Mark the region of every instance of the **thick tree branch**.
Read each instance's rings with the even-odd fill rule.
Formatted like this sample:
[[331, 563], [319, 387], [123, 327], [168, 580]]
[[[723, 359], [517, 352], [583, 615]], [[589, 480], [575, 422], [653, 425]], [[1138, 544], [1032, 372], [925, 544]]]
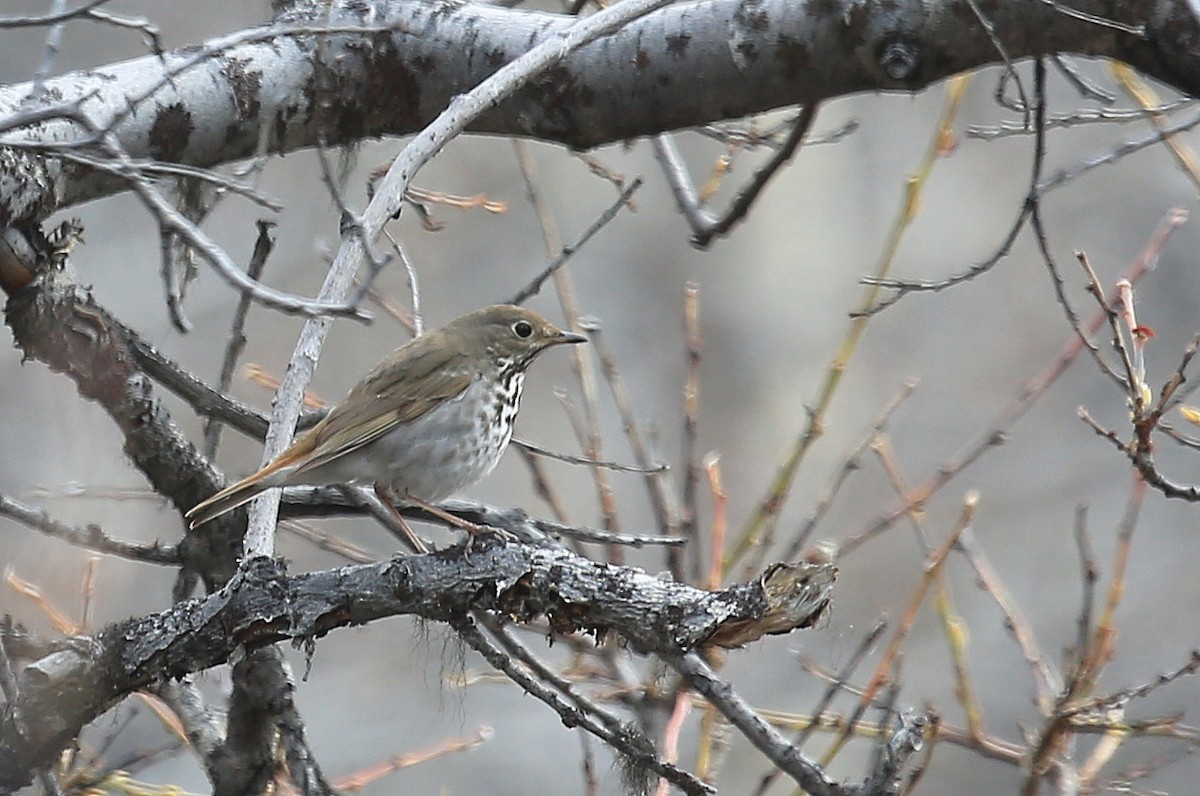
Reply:
[[[6, 706], [0, 720], [0, 793], [21, 787], [90, 721], [130, 692], [161, 680], [203, 670], [282, 639], [308, 645], [335, 628], [362, 624], [388, 616], [413, 615], [437, 621], [457, 620], [475, 610], [489, 610], [524, 622], [545, 615], [558, 632], [618, 633], [640, 652], [679, 655], [704, 644], [747, 643], [762, 635], [815, 625], [827, 609], [836, 568], [824, 562], [773, 567], [760, 581], [710, 593], [635, 569], [597, 563], [560, 549], [530, 547], [481, 537], [466, 556], [463, 548], [289, 577], [278, 562], [258, 558], [208, 598], [185, 601], [168, 610], [111, 625], [96, 636], [71, 638], [20, 672], [18, 699]], [[785, 593], [778, 588], [781, 580], [790, 584]], [[781, 611], [791, 618], [781, 623]]]
[[[1002, 61], [993, 41], [1001, 41], [1010, 59], [1055, 53], [1075, 53], [1120, 59], [1186, 93], [1200, 94], [1200, 53], [1193, 45], [1200, 27], [1186, 0], [1073, 0], [1071, 16], [1040, 0], [1013, 0], [988, 5], [990, 30], [979, 24], [968, 0], [907, 0], [888, 4], [846, 0], [819, 3], [796, 0], [696, 0], [672, 5], [580, 50], [472, 123], [475, 132], [528, 136], [581, 148], [863, 91], [919, 89], [955, 73]], [[62, 144], [85, 145], [97, 131], [111, 128], [128, 155], [207, 167], [256, 154], [264, 124], [270, 152], [285, 152], [316, 145], [322, 138], [331, 145], [420, 130], [456, 96], [574, 21], [575, 17], [464, 3], [376, 0], [311, 6], [271, 24], [160, 57], [152, 56], [48, 80], [38, 102], [72, 109], [68, 117], [91, 119], [87, 126], [71, 118], [39, 122], [7, 137], [10, 144], [37, 149]], [[47, 211], [118, 190], [119, 181], [55, 158], [7, 171], [0, 185], [0, 223], [42, 218]], [[29, 84], [0, 88], [0, 117], [39, 109], [26, 107]]]
[[[147, 346], [64, 274], [51, 271], [44, 274], [40, 282], [12, 295], [5, 308], [5, 319], [25, 357], [45, 362], [51, 369], [69, 375], [81, 395], [99, 404], [117, 425], [124, 438], [124, 452], [148, 480], [155, 492], [173, 503], [181, 513], [218, 489], [223, 482], [220, 474], [182, 434], [155, 393], [153, 384], [138, 366], [133, 349]], [[205, 578], [210, 585], [222, 584], [235, 569], [245, 520], [239, 528], [235, 517], [226, 523], [212, 523], [201, 533], [189, 533], [178, 546], [178, 554], [186, 569]]]

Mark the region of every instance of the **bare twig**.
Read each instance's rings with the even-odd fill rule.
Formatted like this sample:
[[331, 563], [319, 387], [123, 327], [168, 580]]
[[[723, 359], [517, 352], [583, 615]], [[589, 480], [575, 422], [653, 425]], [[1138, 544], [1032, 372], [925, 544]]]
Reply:
[[[601, 434], [599, 420], [597, 378], [586, 351], [577, 345], [572, 352], [571, 362], [583, 399], [583, 418], [573, 424], [586, 458], [598, 460], [603, 459]], [[539, 221], [547, 253], [551, 254], [562, 249], [561, 240], [553, 214], [541, 191], [535, 165], [526, 142], [514, 139], [513, 145], [530, 200]], [[571, 331], [584, 331], [575, 290], [568, 273], [560, 268], [552, 272], [558, 299]], [[593, 466], [592, 474], [604, 519], [605, 531], [618, 532], [619, 526], [613, 489], [607, 472], [601, 468]], [[624, 552], [614, 547], [607, 550], [611, 561], [619, 564], [623, 559]]]
[[[228, 392], [236, 369], [237, 361], [245, 347], [247, 341], [244, 332], [245, 324], [251, 302], [249, 294], [243, 293], [240, 297], [235, 310], [216, 389], [223, 394]], [[275, 242], [270, 235], [270, 230], [275, 224], [267, 219], [257, 221], [258, 235], [247, 269], [247, 276], [258, 282]], [[219, 443], [222, 426], [220, 420], [210, 415], [205, 424], [204, 433], [205, 454], [211, 459], [215, 456]]]
[[[687, 374], [683, 394], [683, 455], [684, 467], [683, 492], [678, 533], [684, 538], [694, 543], [699, 540], [697, 486], [699, 481], [701, 465], [697, 448], [697, 433], [700, 401], [699, 392], [699, 368], [701, 356], [701, 335], [699, 319], [699, 286], [689, 281], [684, 290], [684, 322], [687, 350]], [[672, 552], [669, 558], [669, 564], [674, 577], [682, 581], [685, 577], [682, 555]], [[693, 543], [691, 558], [693, 582], [698, 582], [700, 575], [700, 561], [697, 548]], [[788, 556], [784, 556], [784, 560], [793, 560]]]
[[55, 2], [54, 6], [50, 12], [41, 16], [12, 16], [0, 17], [0, 29], [11, 28], [56, 25], [60, 23], [85, 16], [92, 10], [112, 0], [87, 0], [79, 6], [69, 9], [65, 8], [63, 3]]
[[1005, 628], [1013, 637], [1024, 658], [1033, 670], [1039, 708], [1045, 713], [1049, 712], [1054, 695], [1060, 692], [1063, 686], [1061, 675], [1050, 664], [1038, 644], [1031, 625], [1024, 617], [1002, 579], [976, 544], [973, 533], [966, 533], [959, 539], [957, 548], [969, 562], [975, 573], [979, 587], [991, 597], [1003, 615]]
[[1086, 77], [1065, 58], [1061, 55], [1056, 54], [1051, 56], [1051, 62], [1083, 98], [1094, 100], [1107, 106], [1115, 103], [1116, 97], [1113, 93], [1101, 88], [1097, 84]]
[[792, 124], [791, 130], [783, 143], [754, 174], [752, 178], [738, 193], [724, 214], [716, 218], [705, 211], [672, 139], [666, 133], [654, 138], [654, 149], [678, 203], [692, 229], [692, 243], [701, 248], [707, 248], [714, 238], [722, 237], [744, 218], [772, 177], [792, 158], [809, 131], [819, 108], [819, 103], [811, 102], [804, 106]]
[[0, 493], [0, 515], [6, 516], [44, 534], [57, 538], [79, 547], [140, 562], [176, 566], [181, 563], [176, 545], [144, 545], [117, 540], [107, 535], [98, 525], [92, 524], [84, 528], [67, 525], [52, 518], [42, 510], [21, 503]]
[[1037, 188], [1040, 195], [1063, 185], [1098, 167], [1111, 164], [1125, 157], [1169, 139], [1173, 136], [1191, 130], [1200, 124], [1200, 114], [1168, 127], [1164, 127], [1149, 136], [1120, 144], [1104, 155], [1080, 163], [1074, 166], [1059, 171], [1040, 183]]
[[792, 540], [785, 549], [782, 556], [783, 560], [794, 560], [808, 543], [820, 522], [826, 517], [835, 500], [850, 477], [860, 466], [859, 458], [872, 442], [888, 425], [893, 414], [899, 407], [917, 388], [917, 380], [911, 380], [906, 382], [875, 419], [867, 433], [843, 458], [843, 462], [830, 484], [818, 499], [816, 505], [807, 519], [803, 522]]
[[617, 199], [572, 243], [562, 247], [543, 271], [533, 278], [527, 286], [516, 293], [507, 303], [521, 304], [539, 292], [546, 281], [551, 277], [598, 232], [614, 218], [622, 208], [629, 206], [632, 196], [642, 185], [642, 179], [638, 177], [621, 191]]
[[1080, 578], [1082, 587], [1081, 606], [1078, 618], [1078, 626], [1076, 655], [1082, 655], [1087, 647], [1091, 633], [1095, 603], [1095, 591], [1098, 578], [1098, 569], [1093, 548], [1087, 526], [1087, 506], [1078, 505], [1075, 513], [1074, 534], [1080, 560]]
[[645, 481], [661, 535], [676, 535], [679, 522], [679, 514], [677, 502], [661, 469], [653, 467], [649, 450], [634, 413], [632, 402], [619, 371], [614, 354], [607, 344], [600, 323], [589, 320], [581, 324], [591, 338], [618, 410], [622, 423], [622, 428], [638, 465], [646, 469]]
[[[838, 673], [830, 679], [828, 686], [812, 710], [809, 721], [791, 742], [799, 750], [820, 726], [828, 708], [837, 694], [845, 690], [850, 679], [887, 627], [886, 621], [880, 619], [865, 636]], [[777, 769], [763, 777], [751, 796], [763, 796], [783, 772]]]
[[309, 300], [265, 286], [249, 278], [220, 246], [170, 204], [144, 175], [143, 170], [120, 151], [112, 151], [110, 161], [92, 160], [91, 165], [125, 179], [133, 192], [153, 214], [162, 228], [183, 238], [203, 256], [224, 280], [239, 291], [248, 293], [260, 303], [286, 313], [302, 315], [308, 317], [345, 316], [363, 320], [368, 319], [355, 307], [334, 301]]
[[614, 732], [595, 718], [580, 711], [577, 706], [552, 691], [539, 679], [531, 676], [485, 637], [472, 622], [465, 618], [450, 623], [465, 642], [482, 655], [493, 666], [502, 671], [528, 693], [551, 707], [568, 725], [581, 727], [628, 756], [639, 765], [669, 780], [686, 793], [698, 796], [715, 793], [714, 789], [673, 765], [660, 759], [648, 750], [653, 748], [648, 741], [633, 733], [625, 726], [621, 732]]
[[[758, 543], [769, 527], [774, 525], [795, 481], [804, 458], [823, 432], [825, 417], [869, 321], [864, 312], [877, 303], [879, 288], [870, 285], [864, 290], [858, 306], [862, 312], [854, 313], [842, 342], [831, 358], [817, 399], [810, 408], [806, 408], [808, 419], [785, 454], [765, 494], [745, 524], [737, 547], [731, 555], [731, 560], [739, 560], [744, 553]], [[919, 211], [919, 199], [930, 174], [942, 151], [964, 97], [968, 79], [956, 78], [950, 84], [942, 114], [916, 171], [906, 180], [903, 200], [877, 264], [875, 276], [880, 279], [885, 278], [895, 260], [900, 243]]]
[[1055, 0], [1041, 0], [1042, 3], [1052, 8], [1059, 13], [1101, 27], [1142, 38], [1146, 37], [1145, 25], [1128, 25], [1114, 20], [1077, 9]]
[[633, 465], [607, 460], [599, 460], [571, 455], [550, 450], [529, 441], [513, 438], [511, 443], [532, 454], [573, 464], [600, 467], [614, 471], [647, 475], [651, 474], [664, 473], [669, 470], [669, 465], [664, 463], [640, 465]]

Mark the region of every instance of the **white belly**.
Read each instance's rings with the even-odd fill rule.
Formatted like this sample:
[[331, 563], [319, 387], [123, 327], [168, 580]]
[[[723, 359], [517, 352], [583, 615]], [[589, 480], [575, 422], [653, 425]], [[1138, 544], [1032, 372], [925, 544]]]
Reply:
[[[505, 407], [495, 392], [484, 389], [482, 380], [475, 379], [461, 395], [426, 414], [413, 423], [398, 427], [379, 439], [306, 474], [304, 483], [377, 483], [389, 486], [399, 498], [408, 495], [427, 502], [436, 502], [457, 493], [486, 476], [495, 468], [511, 437], [516, 406]], [[515, 399], [520, 399], [520, 378], [518, 374]], [[497, 422], [502, 411], [506, 413], [508, 422]]]

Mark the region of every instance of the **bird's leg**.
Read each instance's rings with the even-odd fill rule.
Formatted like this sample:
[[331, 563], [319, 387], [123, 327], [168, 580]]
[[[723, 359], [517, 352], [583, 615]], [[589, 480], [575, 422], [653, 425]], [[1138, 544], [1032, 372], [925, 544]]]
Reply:
[[384, 485], [376, 483], [374, 487], [375, 493], [382, 503], [390, 512], [399, 525], [409, 543], [417, 554], [426, 554], [430, 551], [423, 542], [415, 533], [399, 511], [394, 500]]
[[476, 536], [492, 533], [508, 539], [517, 539], [512, 534], [503, 529], [492, 526], [473, 523], [456, 516], [434, 505], [406, 493], [403, 500], [424, 510], [453, 526], [466, 531], [468, 535], [467, 548], [468, 553], [472, 542]]

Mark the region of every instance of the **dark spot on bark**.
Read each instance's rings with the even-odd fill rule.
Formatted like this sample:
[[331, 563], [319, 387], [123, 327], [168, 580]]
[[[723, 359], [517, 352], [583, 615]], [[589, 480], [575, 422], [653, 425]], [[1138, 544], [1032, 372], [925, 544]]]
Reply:
[[195, 128], [191, 114], [181, 102], [158, 108], [155, 120], [149, 132], [148, 141], [150, 154], [156, 159], [167, 161], [178, 161], [189, 146], [190, 136]]
[[417, 56], [413, 59], [413, 64], [415, 68], [423, 74], [429, 75], [436, 69], [436, 63], [434, 58], [429, 55], [422, 54]]
[[485, 52], [485, 58], [490, 66], [497, 69], [509, 62], [509, 58], [507, 52], [502, 48], [497, 47], [490, 49]]
[[670, 76], [666, 73], [658, 74], [657, 81], [658, 85], [663, 86], [663, 87], [668, 86], [671, 82]]
[[741, 0], [734, 12], [732, 19], [737, 26], [748, 30], [761, 31], [769, 27], [769, 18], [767, 12], [761, 8], [762, 0]]
[[889, 79], [908, 85], [917, 83], [920, 66], [920, 49], [917, 42], [906, 37], [895, 37], [882, 42], [877, 53], [877, 61], [880, 67]]
[[686, 33], [667, 35], [667, 50], [672, 56], [680, 57], [686, 54], [692, 37]]
[[196, 44], [189, 44], [174, 50], [174, 54], [187, 57], [203, 52], [204, 48], [202, 45]]
[[810, 56], [809, 49], [805, 44], [798, 40], [788, 36], [781, 35], [776, 39], [775, 57], [780, 63], [788, 79], [795, 80], [806, 70], [810, 67]]
[[746, 41], [742, 41], [737, 46], [737, 51], [746, 61], [751, 62], [756, 61], [759, 55], [757, 47], [752, 42]]
[[[361, 125], [363, 132], [376, 135], [382, 130], [392, 127], [396, 124], [418, 126], [420, 121], [418, 111], [420, 95], [420, 84], [398, 51], [390, 46], [391, 39], [387, 37], [388, 46], [373, 50], [366, 67], [367, 85], [363, 87], [361, 95], [366, 103], [365, 113], [360, 109], [347, 112], [339, 108], [342, 124], [352, 126]], [[360, 117], [360, 122], [355, 123], [355, 116]]]
[[[561, 140], [569, 140], [577, 130], [578, 126], [572, 110], [583, 103], [586, 87], [580, 85], [575, 75], [571, 70], [560, 64], [547, 70], [539, 77], [530, 82], [523, 93], [523, 100], [533, 107], [541, 118], [539, 126], [551, 132]], [[591, 95], [589, 101], [594, 102], [595, 96]]]
[[440, 0], [436, 4], [435, 14], [440, 14], [445, 15], [453, 12], [461, 8], [466, 4], [465, 0]]
[[250, 63], [249, 59], [231, 58], [224, 59], [220, 71], [229, 83], [238, 121], [256, 120], [261, 110], [262, 72], [257, 70], [249, 70], [245, 67]]
[[580, 91], [580, 102], [583, 107], [593, 107], [596, 99], [595, 91], [589, 86], [585, 85]]
[[758, 31], [766, 30], [769, 26], [769, 18], [767, 12], [753, 7], [758, 3], [744, 3], [738, 7], [733, 16], [734, 21], [740, 25], [748, 29]]
[[634, 59], [634, 64], [637, 69], [644, 69], [650, 65], [651, 60], [648, 54], [645, 50], [639, 48]]
[[860, 5], [851, 8], [845, 15], [843, 20], [845, 33], [857, 40], [865, 35], [874, 17], [875, 12], [874, 8], [865, 8]]
[[371, 5], [364, 0], [350, 0], [350, 2], [345, 2], [342, 7], [345, 11], [358, 16], [361, 21], [371, 11]]
[[275, 150], [279, 152], [285, 152], [287, 131], [291, 120], [295, 118], [297, 108], [293, 105], [289, 105], [278, 108], [275, 114], [272, 135]]
[[408, 60], [412, 55], [396, 49], [390, 36], [383, 34], [374, 37], [374, 46], [357, 51], [362, 63], [345, 63], [339, 60], [320, 62], [307, 86], [307, 101], [320, 126], [328, 130], [331, 141], [346, 142], [361, 138], [415, 129], [421, 125], [419, 110], [420, 84], [414, 75], [416, 65]]

